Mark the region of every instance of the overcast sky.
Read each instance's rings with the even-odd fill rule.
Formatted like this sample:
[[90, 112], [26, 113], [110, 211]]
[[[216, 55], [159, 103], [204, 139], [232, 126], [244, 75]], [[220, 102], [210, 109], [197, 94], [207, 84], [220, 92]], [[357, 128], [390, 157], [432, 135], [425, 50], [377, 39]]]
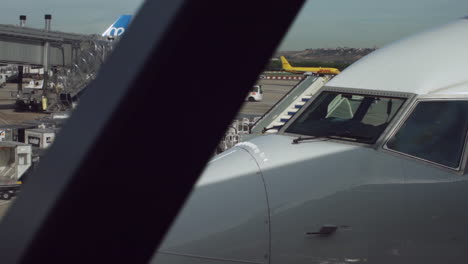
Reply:
[[294, 23], [289, 33], [285, 38], [280, 48], [284, 50], [298, 50], [312, 48], [346, 46], [351, 47], [365, 47], [382, 46], [391, 42], [423, 30], [452, 21], [458, 18], [468, 16], [468, 0], [394, 0], [390, 1], [382, 0], [323, 0], [321, 1], [308, 1]]
[[[468, 15], [468, 0], [331, 0], [313, 1], [309, 0], [306, 4], [281, 45], [279, 50], [300, 50], [308, 48], [320, 48], [344, 46], [353, 47], [367, 47], [380, 46], [422, 30], [454, 20]], [[43, 15], [47, 13], [53, 15], [53, 29], [70, 32], [83, 33], [102, 33], [120, 14], [135, 14], [143, 1], [139, 0], [11, 0], [3, 2], [0, 11], [0, 24], [18, 24], [18, 15], [23, 14], [28, 16], [27, 26], [44, 27]]]

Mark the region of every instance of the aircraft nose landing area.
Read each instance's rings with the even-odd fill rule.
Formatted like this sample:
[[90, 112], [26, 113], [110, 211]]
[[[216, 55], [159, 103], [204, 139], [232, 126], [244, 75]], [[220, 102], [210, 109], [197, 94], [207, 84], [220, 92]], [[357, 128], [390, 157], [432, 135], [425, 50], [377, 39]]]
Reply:
[[185, 205], [183, 210], [176, 220], [159, 249], [158, 253], [153, 262], [169, 260], [179, 263], [190, 263], [220, 260], [235, 263], [268, 263], [269, 253], [269, 225], [268, 206], [260, 169], [252, 156], [245, 150], [238, 148], [234, 148], [223, 153], [211, 161], [198, 181], [194, 190]]

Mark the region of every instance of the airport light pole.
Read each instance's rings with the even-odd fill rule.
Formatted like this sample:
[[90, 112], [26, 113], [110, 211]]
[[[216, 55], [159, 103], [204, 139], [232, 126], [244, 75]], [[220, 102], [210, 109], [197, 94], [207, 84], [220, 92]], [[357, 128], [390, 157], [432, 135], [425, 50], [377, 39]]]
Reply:
[[[49, 94], [49, 90], [48, 92], [49, 87], [48, 82], [49, 84], [49, 70], [50, 66], [49, 63], [50, 45], [49, 41], [45, 41], [44, 45], [43, 58], [43, 68], [44, 72], [43, 76], [43, 80], [42, 95], [46, 97], [47, 98]], [[51, 30], [51, 25], [52, 15], [48, 14], [44, 15], [45, 21], [45, 31], [48, 32]], [[40, 104], [42, 109], [42, 103], [38, 103]]]
[[20, 15], [19, 19], [20, 17], [20, 27], [24, 27], [26, 24], [26, 17], [27, 19], [26, 15]]
[[[17, 81], [18, 79], [17, 88], [17, 92], [19, 96], [19, 98], [22, 98], [23, 94], [23, 90], [22, 83], [24, 67], [22, 65], [18, 65], [20, 66], [17, 66], [18, 76]], [[25, 27], [26, 23], [26, 15], [21, 15], [19, 16], [20, 22], [20, 27]]]

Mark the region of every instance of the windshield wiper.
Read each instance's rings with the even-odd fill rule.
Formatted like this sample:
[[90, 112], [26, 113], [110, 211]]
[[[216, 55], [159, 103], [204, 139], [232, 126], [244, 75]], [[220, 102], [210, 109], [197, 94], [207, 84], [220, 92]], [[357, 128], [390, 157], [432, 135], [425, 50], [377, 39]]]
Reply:
[[328, 135], [328, 137], [335, 138], [342, 138], [356, 140], [371, 140], [374, 138], [372, 137], [363, 136], [357, 135], [352, 135], [351, 133], [347, 132], [345, 133], [336, 133]]
[[307, 140], [322, 138], [326, 138], [331, 139], [339, 138], [347, 140], [355, 140], [353, 141], [362, 140], [369, 140], [373, 139], [372, 137], [358, 136], [352, 135], [348, 133], [337, 133], [333, 134], [317, 136], [310, 136], [304, 137], [300, 136], [297, 138], [293, 139], [292, 144], [297, 144], [302, 141]]
[[273, 129], [278, 129], [278, 130], [283, 126], [274, 126], [272, 127], [267, 128], [265, 126], [262, 130], [262, 134], [263, 134], [267, 131]]
[[301, 141], [314, 139], [321, 138], [328, 138], [325, 136], [309, 136], [305, 137], [299, 136], [298, 138], [294, 138], [292, 142], [292, 144], [297, 144]]

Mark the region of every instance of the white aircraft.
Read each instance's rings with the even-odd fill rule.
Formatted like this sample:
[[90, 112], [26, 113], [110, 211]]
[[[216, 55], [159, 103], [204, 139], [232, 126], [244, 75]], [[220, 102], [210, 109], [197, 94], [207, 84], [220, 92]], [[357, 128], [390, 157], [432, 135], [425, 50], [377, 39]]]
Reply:
[[464, 263], [468, 258], [468, 170], [467, 164], [468, 92], [468, 17], [400, 41], [372, 53], [351, 66], [324, 86], [277, 135], [266, 135], [241, 143], [211, 160], [154, 258], [155, 263], [410, 263]]

